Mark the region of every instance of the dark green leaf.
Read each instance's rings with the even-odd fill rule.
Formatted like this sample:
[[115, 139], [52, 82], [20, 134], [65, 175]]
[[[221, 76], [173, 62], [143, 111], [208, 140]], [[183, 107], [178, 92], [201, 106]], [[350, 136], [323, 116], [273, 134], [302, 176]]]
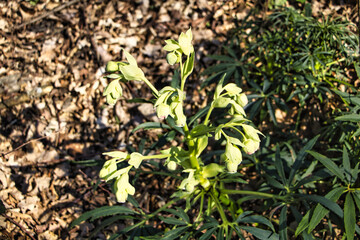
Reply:
[[132, 130], [132, 134], [133, 133], [139, 130], [140, 129], [144, 129], [144, 130], [157, 128], [170, 129], [172, 129], [167, 125], [162, 123], [156, 122], [145, 122], [147, 123], [143, 123], [139, 125], [135, 128]]
[[270, 231], [258, 228], [247, 226], [243, 226], [239, 227], [239, 228], [244, 230], [250, 233], [259, 239], [275, 240], [279, 240], [279, 235]]
[[189, 119], [189, 125], [191, 125], [198, 119], [206, 115], [210, 107], [210, 105], [209, 105], [204, 108], [200, 110], [193, 116]]
[[182, 219], [188, 223], [190, 222], [189, 216], [188, 216], [182, 208], [176, 207], [176, 211], [175, 209], [165, 209], [165, 211], [169, 212]]
[[349, 114], [341, 116], [335, 118], [335, 120], [342, 121], [360, 122], [360, 114], [358, 114], [352, 113], [354, 114]]
[[287, 182], [286, 179], [283, 165], [282, 160], [280, 156], [280, 150], [278, 144], [276, 145], [275, 162], [275, 166], [278, 173], [280, 177], [280, 179], [285, 186], [287, 186]]
[[183, 233], [187, 231], [191, 227], [187, 226], [182, 226], [184, 227], [179, 227], [169, 231], [165, 233], [165, 235], [160, 239], [165, 240], [171, 240], [176, 239]]
[[296, 158], [294, 163], [291, 168], [290, 174], [288, 179], [288, 183], [291, 184], [293, 180], [297, 170], [299, 169], [303, 162], [307, 154], [307, 151], [311, 149], [315, 144], [320, 135], [318, 135], [312, 139], [301, 149]]
[[[329, 211], [328, 209], [319, 204], [318, 203], [314, 210], [311, 218], [309, 224], [308, 233], [310, 233], [316, 227]], [[332, 190], [327, 194], [324, 196], [328, 199], [334, 202], [336, 202], [340, 197], [346, 189], [346, 188], [341, 187], [343, 188], [336, 188]]]
[[207, 240], [211, 238], [212, 234], [214, 234], [214, 232], [219, 228], [217, 227], [213, 227], [215, 228], [211, 228], [206, 231], [199, 239], [200, 240]]
[[328, 169], [339, 178], [343, 181], [345, 180], [344, 177], [343, 173], [333, 161], [325, 156], [319, 153], [311, 151], [309, 151], [307, 152], [313, 156], [313, 157], [319, 161]]
[[325, 207], [329, 210], [333, 212], [337, 215], [342, 218], [343, 216], [343, 212], [339, 205], [332, 201], [327, 198], [321, 196], [315, 195], [310, 195], [298, 194], [293, 195], [296, 196], [300, 198], [300, 199], [304, 199], [315, 202], [319, 203]]
[[187, 223], [182, 220], [180, 220], [176, 218], [170, 217], [165, 217], [167, 218], [160, 216], [159, 215], [160, 220], [161, 220], [166, 223], [168, 224], [175, 225], [187, 225]]
[[96, 219], [101, 217], [119, 214], [125, 214], [129, 215], [134, 214], [138, 214], [138, 213], [126, 207], [122, 206], [105, 206], [87, 212], [83, 214], [72, 222], [69, 227], [71, 228], [79, 224], [83, 221], [90, 219], [90, 221], [92, 221]]
[[256, 215], [250, 215], [252, 216], [247, 216], [242, 218], [239, 220], [237, 220], [237, 222], [250, 223], [259, 223], [267, 226], [272, 229], [271, 230], [275, 232], [275, 230], [273, 224], [266, 218], [262, 216]]
[[310, 212], [309, 210], [301, 220], [295, 232], [295, 235], [296, 237], [306, 229], [309, 225]]
[[287, 240], [287, 206], [285, 205], [282, 209], [280, 213], [279, 224], [279, 234], [280, 240]]
[[353, 201], [352, 196], [350, 192], [349, 191], [346, 195], [345, 199], [344, 210], [344, 222], [346, 237], [347, 240], [353, 240], [354, 238], [355, 233], [356, 217], [356, 212], [355, 205]]

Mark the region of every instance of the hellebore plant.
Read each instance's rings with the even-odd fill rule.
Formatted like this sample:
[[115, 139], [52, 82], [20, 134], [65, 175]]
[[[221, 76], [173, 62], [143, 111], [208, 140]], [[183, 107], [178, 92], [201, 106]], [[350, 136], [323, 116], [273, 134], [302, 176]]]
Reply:
[[[242, 161], [242, 150], [247, 154], [252, 154], [259, 148], [260, 140], [259, 136], [260, 132], [250, 125], [250, 121], [246, 119], [244, 107], [248, 102], [247, 97], [237, 85], [233, 83], [224, 84], [224, 76], [217, 86], [211, 104], [198, 115], [196, 119], [192, 118], [190, 130], [189, 118], [184, 114], [185, 84], [187, 79], [194, 69], [195, 52], [192, 43], [192, 33], [190, 28], [186, 33], [181, 33], [178, 40], [168, 39], [163, 49], [168, 52], [166, 59], [170, 65], [179, 64], [180, 76], [179, 88], [167, 86], [158, 91], [145, 76], [143, 72], [138, 66], [133, 56], [123, 49], [127, 62], [108, 62], [106, 69], [109, 75], [105, 76], [112, 80], [103, 92], [108, 104], [114, 104], [122, 95], [121, 83], [134, 80], [142, 81], [150, 87], [155, 98], [154, 105], [158, 118], [162, 121], [174, 121], [176, 126], [182, 128], [184, 135], [184, 147], [174, 146], [161, 151], [156, 155], [145, 156], [137, 152], [129, 153], [118, 151], [107, 152], [103, 154], [112, 158], [104, 164], [99, 176], [106, 181], [114, 180], [114, 190], [118, 202], [125, 202], [129, 195], [136, 193], [134, 188], [129, 182], [129, 171], [133, 168], [138, 169], [143, 161], [151, 159], [165, 159], [164, 163], [170, 171], [180, 167], [186, 176], [179, 186], [179, 192], [173, 195], [184, 198], [201, 194], [201, 207], [198, 219], [202, 219], [201, 215], [204, 205], [204, 196], [209, 196], [209, 206], [216, 206], [224, 224], [230, 225], [220, 203], [229, 203], [229, 197], [225, 194], [219, 194], [224, 185], [219, 183], [220, 175], [224, 174], [231, 175], [235, 174]], [[224, 151], [219, 158], [205, 164], [202, 159], [203, 152], [208, 149], [208, 140], [211, 136], [224, 147]], [[223, 109], [229, 114], [219, 126], [211, 122], [211, 116], [215, 108]], [[127, 166], [118, 170], [118, 163], [127, 161]]]

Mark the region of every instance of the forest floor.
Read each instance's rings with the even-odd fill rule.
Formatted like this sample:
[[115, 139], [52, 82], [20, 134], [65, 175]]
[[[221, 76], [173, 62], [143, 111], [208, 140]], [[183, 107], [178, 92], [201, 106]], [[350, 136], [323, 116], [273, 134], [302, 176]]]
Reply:
[[[230, 30], [235, 27], [235, 19], [242, 21], [251, 9], [258, 8], [260, 14], [268, 14], [268, 9], [259, 1], [232, 0], [228, 1], [202, 0], [178, 1], [145, 0], [141, 1], [83, 0], [41, 0], [34, 6], [29, 1], [4, 1], [0, 2], [0, 145], [0, 205], [0, 239], [86, 239], [95, 226], [89, 221], [70, 230], [68, 225], [83, 213], [96, 207], [117, 204], [108, 184], [99, 181], [98, 173], [103, 162], [102, 153], [114, 149], [124, 149], [127, 144], [135, 146], [144, 136], [144, 132], [130, 133], [136, 126], [146, 121], [158, 121], [151, 104], [140, 104], [121, 100], [114, 106], [107, 105], [102, 93], [108, 82], [102, 77], [106, 62], [110, 60], [122, 60], [121, 47], [131, 52], [146, 75], [159, 89], [171, 80], [173, 69], [166, 62], [162, 47], [165, 39], [174, 38], [192, 26], [196, 56], [195, 72], [189, 84], [195, 104], [198, 108], [205, 104], [206, 92], [199, 88], [202, 79], [201, 72], [214, 62], [205, 56], [219, 52]], [[136, 198], [142, 199], [141, 206], [148, 211], [156, 208], [156, 197], [174, 189], [174, 183], [144, 177], [144, 181], [137, 186]], [[331, 16], [341, 16], [355, 23], [358, 17], [355, 5], [341, 5], [343, 1], [314, 1], [311, 6], [316, 17], [320, 13]], [[151, 98], [151, 92], [138, 82], [131, 82], [124, 90], [124, 99]], [[104, 239], [123, 226], [119, 225], [97, 234], [97, 239]], [[150, 131], [147, 137], [156, 142], [158, 132]]]

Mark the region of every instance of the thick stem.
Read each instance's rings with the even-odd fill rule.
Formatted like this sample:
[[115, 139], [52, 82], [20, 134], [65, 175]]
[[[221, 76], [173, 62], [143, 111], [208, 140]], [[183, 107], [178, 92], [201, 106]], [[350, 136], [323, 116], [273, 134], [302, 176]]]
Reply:
[[185, 124], [183, 128], [185, 133], [185, 137], [189, 148], [190, 156], [189, 154], [190, 163], [192, 167], [193, 168], [198, 170], [199, 169], [200, 169], [199, 163], [196, 157], [196, 149], [194, 140], [189, 136], [190, 133], [187, 124]]

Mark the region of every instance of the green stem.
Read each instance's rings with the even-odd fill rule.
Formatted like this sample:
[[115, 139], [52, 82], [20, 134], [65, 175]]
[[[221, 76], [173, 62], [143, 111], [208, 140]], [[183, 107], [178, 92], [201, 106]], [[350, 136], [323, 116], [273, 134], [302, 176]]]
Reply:
[[156, 159], [163, 158], [167, 158], [171, 156], [171, 154], [156, 154], [158, 155], [153, 155], [143, 156], [143, 160], [148, 159]]
[[152, 85], [148, 79], [144, 77], [142, 80], [148, 85], [154, 94], [157, 99], [159, 97], [159, 93], [157, 89]]
[[230, 224], [229, 223], [226, 216], [222, 206], [217, 197], [214, 196], [213, 191], [210, 191], [209, 193], [211, 198], [212, 198], [216, 206], [217, 210], [219, 213], [224, 225], [226, 226]]
[[211, 105], [208, 111], [204, 121], [204, 125], [207, 126], [209, 122], [209, 118], [214, 108], [213, 105]]
[[203, 213], [202, 215], [204, 203], [204, 195], [206, 194], [202, 193], [200, 203], [200, 210], [196, 219], [195, 218], [195, 223], [203, 219], [202, 217]]
[[268, 193], [259, 192], [255, 191], [241, 190], [223, 189], [220, 189], [221, 193], [228, 194], [232, 194], [249, 195], [258, 196], [260, 197], [273, 198], [281, 200], [284, 200], [285, 198], [284, 196], [280, 196]]

